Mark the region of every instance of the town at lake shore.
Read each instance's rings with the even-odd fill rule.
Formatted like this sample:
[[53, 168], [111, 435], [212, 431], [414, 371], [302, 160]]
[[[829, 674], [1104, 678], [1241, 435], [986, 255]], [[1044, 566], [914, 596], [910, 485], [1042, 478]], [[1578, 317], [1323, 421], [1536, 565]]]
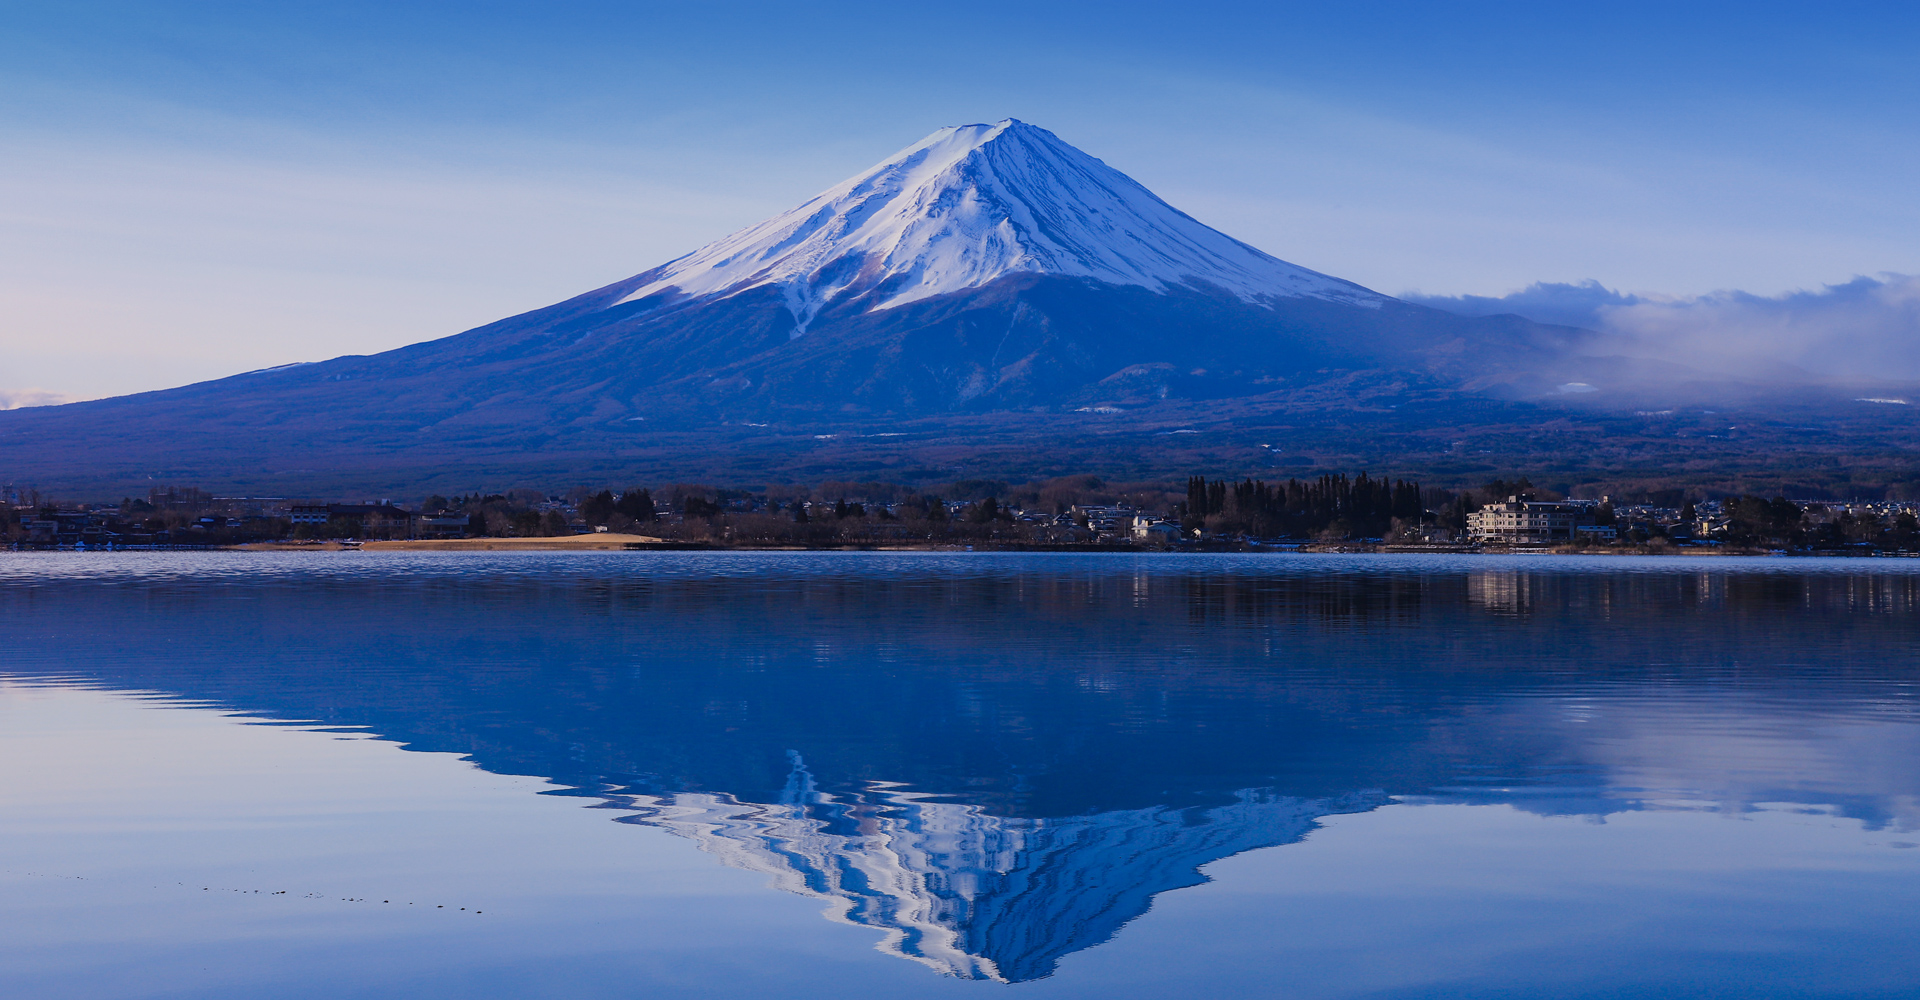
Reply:
[[562, 493], [525, 488], [413, 499], [222, 497], [189, 487], [160, 487], [116, 503], [71, 503], [8, 486], [0, 497], [0, 544], [21, 551], [95, 551], [245, 548], [396, 548], [457, 550], [727, 548], [861, 549], [955, 548], [1086, 551], [1539, 551], [1656, 554], [1920, 555], [1920, 501], [1721, 496], [1673, 488], [1619, 496], [1565, 497], [1517, 478], [1454, 491], [1358, 474], [1276, 482], [1190, 479], [1185, 483], [1110, 483], [1088, 474], [1017, 484], [994, 480], [960, 480], [932, 492], [881, 482], [827, 482], [814, 487], [735, 489], [689, 484], [621, 489], [576, 487]]

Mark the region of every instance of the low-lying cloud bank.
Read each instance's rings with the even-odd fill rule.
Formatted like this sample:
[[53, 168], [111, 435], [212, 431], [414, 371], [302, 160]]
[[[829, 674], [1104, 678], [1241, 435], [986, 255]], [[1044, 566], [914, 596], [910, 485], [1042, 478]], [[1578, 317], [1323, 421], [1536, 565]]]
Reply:
[[1536, 321], [1582, 327], [1625, 338], [1630, 352], [1740, 377], [1787, 378], [1806, 375], [1853, 379], [1920, 380], [1920, 276], [1884, 274], [1876, 278], [1860, 277], [1846, 283], [1770, 297], [1725, 290], [1693, 298], [1620, 293], [1591, 280], [1577, 284], [1538, 283], [1504, 297], [1402, 295], [1408, 301], [1467, 315], [1519, 314]]
[[36, 388], [10, 389], [0, 388], [0, 411], [26, 407], [64, 404], [73, 400], [69, 395]]

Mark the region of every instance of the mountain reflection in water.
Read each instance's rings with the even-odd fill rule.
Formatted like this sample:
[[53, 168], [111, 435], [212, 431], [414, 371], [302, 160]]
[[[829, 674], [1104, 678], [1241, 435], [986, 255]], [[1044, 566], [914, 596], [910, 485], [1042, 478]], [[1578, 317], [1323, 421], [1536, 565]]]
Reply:
[[1400, 801], [1504, 802], [1532, 812], [1597, 815], [1644, 808], [1744, 809], [1761, 802], [1817, 803], [1876, 826], [1920, 827], [1920, 749], [1912, 693], [1920, 574], [1883, 563], [1010, 556], [700, 555], [14, 557], [0, 566], [0, 608], [14, 629], [6, 674], [173, 695], [270, 719], [358, 727], [414, 750], [459, 752], [489, 771], [537, 776], [694, 842], [729, 865], [768, 874], [777, 887], [826, 899], [830, 916], [881, 930], [883, 949], [959, 977], [1022, 981], [1048, 976], [1062, 956], [1106, 942], [1163, 892], [1205, 882], [1201, 867], [1236, 853], [1299, 841], [1325, 816]]
[[1285, 798], [1249, 790], [1227, 805], [1180, 809], [1157, 807], [1050, 818], [995, 816], [971, 805], [926, 800], [917, 794], [879, 786], [864, 794], [834, 795], [818, 791], [797, 755], [793, 783], [780, 804], [761, 804], [705, 792], [633, 799], [631, 821], [664, 828], [691, 839], [732, 867], [766, 873], [776, 887], [828, 900], [830, 917], [886, 931], [880, 949], [962, 978], [1025, 981], [1050, 975], [1060, 956], [1102, 943], [1147, 909], [1157, 893], [1202, 883], [1200, 866], [1244, 851], [1291, 842], [1310, 832], [1317, 817], [1379, 805], [1380, 796], [1349, 796], [1339, 802]]

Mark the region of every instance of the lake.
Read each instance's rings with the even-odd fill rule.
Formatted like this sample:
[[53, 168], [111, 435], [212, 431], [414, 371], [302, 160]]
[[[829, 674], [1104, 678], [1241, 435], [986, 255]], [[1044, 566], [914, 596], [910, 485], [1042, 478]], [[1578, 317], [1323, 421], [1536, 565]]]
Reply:
[[1009, 987], [1029, 997], [1906, 997], [1920, 995], [1920, 560], [916, 553], [0, 553], [0, 980], [14, 997], [999, 997]]

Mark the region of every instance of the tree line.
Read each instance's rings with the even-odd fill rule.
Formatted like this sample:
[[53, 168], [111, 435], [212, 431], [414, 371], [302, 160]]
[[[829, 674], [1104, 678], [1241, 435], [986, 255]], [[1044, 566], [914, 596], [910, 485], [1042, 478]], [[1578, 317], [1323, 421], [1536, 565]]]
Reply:
[[1425, 515], [1421, 489], [1417, 481], [1375, 479], [1364, 472], [1350, 478], [1344, 474], [1327, 474], [1306, 482], [1292, 478], [1283, 483], [1270, 483], [1249, 478], [1238, 483], [1190, 476], [1181, 520], [1183, 527], [1211, 533], [1242, 534], [1257, 537], [1383, 537], [1399, 525], [1419, 524]]

